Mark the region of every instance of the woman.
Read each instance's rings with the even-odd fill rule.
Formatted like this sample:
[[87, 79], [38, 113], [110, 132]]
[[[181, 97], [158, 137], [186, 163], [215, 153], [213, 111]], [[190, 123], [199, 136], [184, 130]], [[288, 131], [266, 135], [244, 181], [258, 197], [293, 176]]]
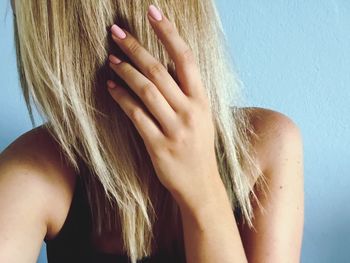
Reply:
[[[299, 129], [286, 115], [267, 109], [239, 107], [239, 82], [232, 72], [225, 50], [222, 28], [212, 1], [180, 1], [170, 0], [156, 1], [161, 11], [147, 1], [112, 0], [100, 1], [17, 1], [12, 2], [16, 10], [15, 23], [15, 38], [21, 86], [31, 116], [31, 98], [47, 122], [22, 135], [3, 151], [0, 160], [0, 262], [34, 262], [38, 255], [42, 240], [47, 242], [48, 262], [134, 262], [219, 262], [299, 262], [303, 223], [303, 172], [302, 141]], [[229, 106], [229, 99], [235, 101], [235, 106]]]

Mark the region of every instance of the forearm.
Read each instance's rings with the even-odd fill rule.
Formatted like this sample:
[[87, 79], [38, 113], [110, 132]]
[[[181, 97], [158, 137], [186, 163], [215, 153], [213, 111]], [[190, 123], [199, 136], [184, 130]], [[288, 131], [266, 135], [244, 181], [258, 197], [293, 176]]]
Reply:
[[239, 232], [236, 223], [224, 186], [221, 181], [210, 187], [210, 191], [206, 190], [199, 196], [185, 197], [177, 198], [181, 213], [184, 235], [184, 240], [186, 252], [186, 259], [188, 263], [194, 263], [219, 262], [223, 263], [234, 262], [247, 262]]

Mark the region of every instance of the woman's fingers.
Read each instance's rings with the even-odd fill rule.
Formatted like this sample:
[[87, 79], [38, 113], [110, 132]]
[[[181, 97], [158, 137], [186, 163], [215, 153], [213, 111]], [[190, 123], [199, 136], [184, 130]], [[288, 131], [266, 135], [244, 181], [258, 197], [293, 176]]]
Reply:
[[[129, 63], [121, 60], [110, 54], [110, 67], [120, 76], [142, 101], [149, 111], [147, 111], [159, 124], [159, 130], [163, 135], [170, 137], [177, 133], [180, 123], [183, 118], [187, 120], [192, 116], [191, 101], [207, 99], [201, 80], [199, 69], [196, 62], [193, 54], [189, 47], [179, 35], [174, 25], [153, 6], [151, 4], [148, 14], [149, 20], [157, 35], [164, 45], [169, 55], [175, 63], [177, 74], [181, 87], [179, 86], [161, 63], [157, 60], [144, 48], [140, 44], [131, 34], [115, 25], [111, 27], [112, 35], [113, 39], [135, 65], [135, 68]], [[127, 91], [123, 89], [126, 95], [122, 99], [124, 107], [133, 118], [133, 111], [139, 112], [141, 108]], [[137, 128], [143, 131], [143, 137], [146, 137], [145, 133], [153, 129]], [[136, 126], [141, 123], [133, 120]], [[153, 128], [158, 126], [155, 122]], [[137, 107], [134, 111], [131, 107]], [[113, 98], [118, 99], [114, 94]], [[152, 137], [152, 135], [148, 135], [147, 137]], [[151, 117], [148, 121], [152, 121]]]
[[152, 4], [149, 8], [148, 15], [149, 20], [155, 32], [165, 47], [170, 56], [175, 63], [177, 76], [181, 85], [182, 89], [187, 96], [197, 97], [201, 97], [204, 93], [203, 86], [201, 83], [201, 79], [200, 72], [198, 67], [193, 53], [189, 46], [186, 43], [180, 36], [175, 26], [155, 7]]
[[116, 25], [111, 26], [112, 37], [115, 42], [145, 76], [151, 80], [156, 86], [168, 102], [169, 104], [176, 112], [180, 110], [186, 97], [182, 90], [180, 89], [175, 81], [162, 64], [151, 55], [129, 32], [125, 30], [120, 28]]
[[113, 98], [120, 106], [133, 123], [136, 128], [146, 144], [153, 144], [159, 140], [164, 137], [161, 131], [151, 117], [143, 108], [129, 93], [125, 88], [119, 86], [114, 82], [108, 79], [107, 84], [110, 93]]
[[165, 134], [168, 134], [174, 130], [176, 126], [176, 114], [163, 96], [155, 85], [148, 79], [130, 64], [124, 61], [119, 62], [117, 57], [110, 55], [110, 66], [127, 84], [136, 94], [140, 98], [147, 108], [160, 124]]

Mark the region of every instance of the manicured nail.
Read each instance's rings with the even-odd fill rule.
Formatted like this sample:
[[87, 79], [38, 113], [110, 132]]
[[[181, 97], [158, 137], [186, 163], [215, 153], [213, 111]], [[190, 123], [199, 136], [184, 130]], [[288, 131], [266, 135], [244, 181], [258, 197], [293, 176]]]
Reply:
[[118, 26], [115, 23], [113, 26], [112, 24], [111, 30], [114, 35], [121, 39], [124, 39], [126, 37], [126, 33]]
[[159, 10], [152, 4], [153, 5], [150, 5], [148, 10], [150, 15], [151, 15], [151, 17], [158, 21], [161, 21], [162, 20], [162, 16]]
[[109, 56], [110, 63], [111, 62], [114, 64], [120, 64], [118, 63], [122, 62], [119, 58], [111, 54]]
[[107, 86], [112, 89], [116, 88], [117, 86], [113, 81], [109, 80], [107, 80]]

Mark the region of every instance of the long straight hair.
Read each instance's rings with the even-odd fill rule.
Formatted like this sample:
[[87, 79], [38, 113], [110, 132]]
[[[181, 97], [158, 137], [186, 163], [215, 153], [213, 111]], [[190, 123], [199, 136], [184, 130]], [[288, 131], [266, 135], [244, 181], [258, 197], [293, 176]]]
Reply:
[[[265, 182], [251, 142], [256, 136], [248, 118], [248, 111], [240, 108], [245, 103], [241, 90], [243, 86], [234, 72], [227, 46], [226, 39], [216, 7], [212, 0], [191, 0], [187, 1], [167, 0], [103, 0], [99, 1], [85, 0], [24, 0], [16, 0], [15, 32], [18, 71], [20, 76], [21, 86], [33, 126], [35, 126], [32, 109], [33, 103], [45, 122], [44, 126], [59, 144], [67, 160], [84, 182], [92, 215], [94, 233], [98, 234], [117, 229], [121, 231], [125, 251], [133, 262], [152, 253], [153, 244], [162, 226], [177, 226], [181, 224], [177, 205], [169, 193], [158, 180], [143, 141], [131, 121], [111, 97], [106, 88], [107, 78], [122, 82], [108, 66], [108, 54], [112, 53], [133, 64], [112, 41], [109, 31], [111, 24], [116, 23], [133, 34], [148, 51], [164, 65], [177, 82], [174, 64], [152, 29], [146, 16], [147, 7], [154, 3], [174, 24], [195, 55], [210, 102], [215, 128], [215, 149], [220, 175], [232, 204], [232, 209], [239, 209], [244, 220], [251, 228], [253, 218], [252, 195], [259, 204], [251, 183], [251, 178], [258, 179], [256, 185]], [[169, 236], [157, 245], [168, 244], [173, 237]]]

